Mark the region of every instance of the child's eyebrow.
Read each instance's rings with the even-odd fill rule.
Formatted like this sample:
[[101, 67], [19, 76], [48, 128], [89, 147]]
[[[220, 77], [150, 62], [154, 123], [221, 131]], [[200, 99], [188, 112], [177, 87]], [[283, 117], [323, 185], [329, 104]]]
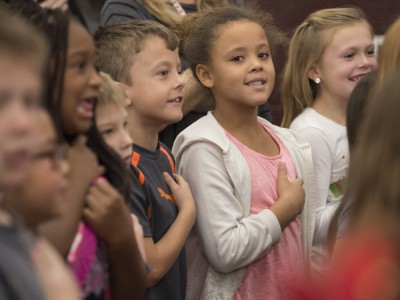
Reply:
[[75, 51], [73, 52], [68, 54], [68, 55], [67, 59], [71, 60], [72, 59], [85, 59], [87, 57], [87, 53], [86, 53], [83, 51]]
[[[243, 51], [249, 50], [248, 49], [248, 47], [240, 46], [239, 47], [231, 48], [233, 49], [228, 49], [228, 52]], [[268, 43], [263, 42], [261, 43], [260, 43], [255, 47], [259, 49], [261, 48], [266, 47], [269, 49], [269, 45]]]
[[[166, 61], [161, 61], [156, 63], [152, 66], [150, 67], [153, 69], [157, 69], [157, 68], [165, 66], [166, 67], [174, 67], [175, 63], [171, 61], [165, 60]], [[176, 66], [176, 67], [180, 69], [181, 67], [180, 61]]]
[[375, 45], [373, 42], [367, 45], [356, 46], [354, 45], [349, 46], [342, 49], [340, 50], [343, 52], [351, 50], [356, 50], [362, 48], [360, 49], [369, 48], [374, 48], [375, 46]]
[[88, 56], [89, 52], [87, 49], [81, 48], [83, 49], [75, 49], [67, 54], [70, 56], [80, 56], [84, 57]]

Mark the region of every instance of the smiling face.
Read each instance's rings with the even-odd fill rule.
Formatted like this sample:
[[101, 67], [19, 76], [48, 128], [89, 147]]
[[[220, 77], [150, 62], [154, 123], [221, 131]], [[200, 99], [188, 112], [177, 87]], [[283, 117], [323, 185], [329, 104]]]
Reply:
[[197, 75], [204, 85], [211, 89], [215, 97], [217, 105], [216, 109], [222, 105], [235, 106], [240, 110], [244, 107], [249, 107], [255, 109], [267, 100], [271, 93], [274, 85], [275, 77], [275, 72], [270, 50], [268, 40], [262, 28], [257, 23], [247, 20], [238, 20], [221, 26], [217, 29], [219, 34], [211, 51], [211, 55], [212, 59], [210, 63], [204, 66], [200, 65], [197, 69]]
[[61, 106], [62, 124], [64, 133], [72, 136], [87, 132], [92, 122], [94, 113], [94, 105], [98, 95], [98, 91], [101, 81], [94, 67], [94, 45], [92, 39], [87, 31], [75, 20], [71, 20], [69, 31], [67, 56], [64, 83], [64, 91]]
[[32, 146], [34, 130], [41, 97], [42, 83], [42, 79], [37, 69], [29, 62], [23, 58], [0, 52], [0, 189], [4, 191], [10, 188], [14, 188], [20, 184], [26, 174], [26, 170], [29, 165], [30, 157], [32, 150]]
[[354, 22], [340, 27], [327, 30], [326, 34], [332, 37], [325, 50], [318, 64], [310, 70], [309, 77], [313, 80], [318, 77], [322, 80], [318, 86], [316, 100], [328, 98], [347, 103], [350, 94], [359, 80], [377, 67], [377, 62], [374, 51], [373, 38], [367, 24], [363, 22]]
[[158, 37], [149, 37], [143, 44], [139, 53], [135, 54], [130, 71], [132, 82], [131, 86], [125, 86], [125, 91], [132, 104], [132, 108], [135, 112], [136, 121], [148, 126], [156, 127], [162, 129], [166, 125], [180, 121], [183, 116], [182, 110], [184, 81], [180, 75], [180, 61], [177, 49], [173, 50], [168, 49], [164, 40]]
[[96, 125], [103, 138], [107, 145], [113, 149], [129, 167], [131, 162], [132, 150], [132, 146], [133, 142], [128, 131], [128, 126], [127, 113], [124, 107], [120, 104], [116, 102], [110, 102], [97, 105], [96, 110]]

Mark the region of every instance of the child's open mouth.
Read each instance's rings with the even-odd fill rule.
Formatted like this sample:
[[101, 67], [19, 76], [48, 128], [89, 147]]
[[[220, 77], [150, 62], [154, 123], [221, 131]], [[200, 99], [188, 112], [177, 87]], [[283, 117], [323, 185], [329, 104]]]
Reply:
[[85, 118], [93, 118], [94, 114], [94, 105], [96, 101], [96, 98], [94, 97], [90, 98], [87, 98], [79, 102], [77, 109], [79, 115]]
[[253, 80], [245, 83], [247, 84], [245, 85], [252, 86], [261, 86], [265, 85], [266, 81], [264, 80]]
[[354, 82], [357, 82], [365, 76], [367, 74], [361, 74], [350, 78], [349, 79]]
[[173, 99], [166, 101], [169, 103], [173, 103], [174, 102], [178, 103], [182, 102], [183, 98], [184, 97], [180, 96], [178, 97], [177, 97]]

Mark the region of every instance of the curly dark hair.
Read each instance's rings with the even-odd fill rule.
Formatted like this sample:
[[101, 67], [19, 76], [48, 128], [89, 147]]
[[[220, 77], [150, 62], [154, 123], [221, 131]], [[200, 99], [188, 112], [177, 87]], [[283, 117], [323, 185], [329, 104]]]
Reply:
[[200, 64], [205, 64], [209, 62], [211, 57], [211, 50], [215, 41], [218, 37], [218, 28], [228, 23], [241, 20], [248, 20], [259, 24], [263, 29], [268, 39], [272, 53], [278, 45], [286, 44], [287, 40], [286, 38], [273, 23], [273, 17], [268, 13], [259, 9], [253, 4], [239, 7], [233, 6], [221, 7], [206, 11], [203, 13], [191, 14], [185, 17], [181, 22], [174, 25], [173, 29], [180, 38], [180, 48], [181, 54], [185, 60], [189, 62], [192, 71], [196, 76], [196, 66]]

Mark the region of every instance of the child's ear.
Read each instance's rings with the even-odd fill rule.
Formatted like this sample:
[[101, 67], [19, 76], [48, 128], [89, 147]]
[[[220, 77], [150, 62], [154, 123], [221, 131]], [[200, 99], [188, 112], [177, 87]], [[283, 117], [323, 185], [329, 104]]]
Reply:
[[318, 69], [316, 65], [311, 65], [308, 70], [307, 73], [308, 78], [312, 80], [313, 81], [315, 81], [316, 78], [320, 78], [320, 75]]
[[120, 87], [123, 91], [125, 96], [125, 107], [128, 107], [132, 105], [132, 101], [129, 97], [126, 91], [126, 84], [125, 84], [121, 82], [116, 81], [116, 82]]
[[124, 88], [125, 100], [125, 107], [130, 107], [132, 105], [132, 101], [125, 91], [125, 90]]
[[214, 82], [211, 74], [207, 66], [200, 64], [196, 66], [196, 74], [198, 78], [203, 85], [208, 88], [212, 88], [214, 86]]

